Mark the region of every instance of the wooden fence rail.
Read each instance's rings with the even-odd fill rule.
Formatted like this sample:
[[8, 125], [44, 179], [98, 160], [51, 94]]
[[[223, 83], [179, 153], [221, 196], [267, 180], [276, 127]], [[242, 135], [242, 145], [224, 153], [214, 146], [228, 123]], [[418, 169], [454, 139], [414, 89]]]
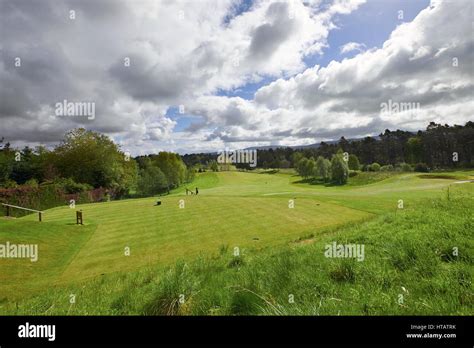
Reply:
[[38, 213], [39, 220], [41, 223], [42, 219], [42, 214], [45, 212], [41, 211], [22, 207], [8, 204], [2, 203], [2, 205], [6, 207], [6, 216], [9, 217], [10, 215], [10, 208], [14, 208], [24, 210]]

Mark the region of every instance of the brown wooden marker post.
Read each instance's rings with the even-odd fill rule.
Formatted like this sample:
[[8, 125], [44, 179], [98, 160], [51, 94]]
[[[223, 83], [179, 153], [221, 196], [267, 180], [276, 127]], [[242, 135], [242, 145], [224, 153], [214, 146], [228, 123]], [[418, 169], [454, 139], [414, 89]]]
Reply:
[[42, 222], [42, 212], [38, 212], [39, 216], [39, 222]]
[[82, 211], [76, 211], [76, 224], [80, 224], [83, 225], [83, 220]]

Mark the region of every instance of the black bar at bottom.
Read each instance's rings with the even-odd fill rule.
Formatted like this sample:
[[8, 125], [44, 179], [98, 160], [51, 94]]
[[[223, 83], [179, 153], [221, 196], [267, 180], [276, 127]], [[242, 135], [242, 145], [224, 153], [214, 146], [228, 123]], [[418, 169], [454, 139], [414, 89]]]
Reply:
[[[128, 344], [132, 345], [143, 344], [216, 344], [220, 345], [233, 344], [282, 344], [293, 345], [297, 344], [352, 345], [356, 344], [425, 345], [473, 346], [474, 317], [443, 317], [423, 316], [401, 317], [183, 317], [76, 317], [51, 317], [2, 316], [0, 320], [0, 347], [7, 348], [11, 345], [22, 345], [89, 344]], [[55, 336], [53, 341], [50, 336], [41, 338], [19, 337], [21, 324], [26, 332], [26, 322], [31, 330], [32, 325], [55, 325]]]

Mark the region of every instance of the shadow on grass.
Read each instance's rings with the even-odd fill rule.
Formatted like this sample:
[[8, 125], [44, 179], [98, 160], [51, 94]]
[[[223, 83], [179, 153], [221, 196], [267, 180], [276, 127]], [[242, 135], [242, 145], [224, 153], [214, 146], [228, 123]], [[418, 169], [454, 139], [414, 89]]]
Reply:
[[321, 179], [311, 178], [307, 178], [309, 179], [304, 179], [293, 182], [296, 184], [302, 184], [317, 185], [321, 186], [330, 187], [345, 186], [343, 185], [332, 182], [325, 181]]
[[275, 174], [279, 172], [279, 170], [275, 169], [271, 169], [273, 170], [266, 170], [259, 173], [260, 174]]

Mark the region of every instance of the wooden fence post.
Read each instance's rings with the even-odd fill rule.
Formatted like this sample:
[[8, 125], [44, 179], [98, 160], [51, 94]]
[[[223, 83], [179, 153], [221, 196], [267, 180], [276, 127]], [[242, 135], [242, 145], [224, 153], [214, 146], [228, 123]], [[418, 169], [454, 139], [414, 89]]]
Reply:
[[42, 222], [42, 212], [37, 213], [39, 214], [39, 222]]

